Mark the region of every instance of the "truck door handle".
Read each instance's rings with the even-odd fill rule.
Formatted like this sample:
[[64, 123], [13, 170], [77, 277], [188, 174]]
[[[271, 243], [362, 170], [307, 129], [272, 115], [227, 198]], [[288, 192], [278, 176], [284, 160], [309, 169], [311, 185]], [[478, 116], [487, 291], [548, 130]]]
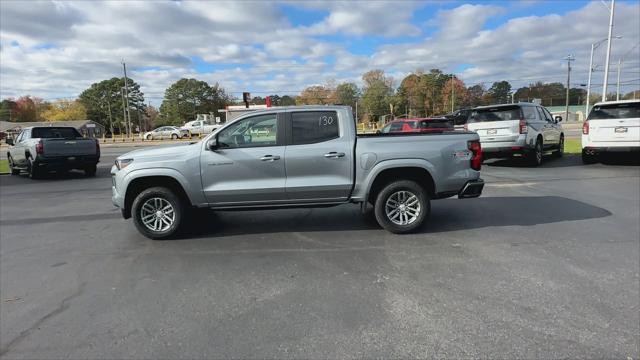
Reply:
[[263, 161], [273, 162], [273, 161], [281, 159], [280, 158], [280, 156], [264, 155], [266, 156], [261, 157], [260, 160]]
[[341, 152], [330, 152], [323, 155], [325, 156], [323, 157], [328, 158], [337, 158], [344, 157], [345, 155], [345, 153]]

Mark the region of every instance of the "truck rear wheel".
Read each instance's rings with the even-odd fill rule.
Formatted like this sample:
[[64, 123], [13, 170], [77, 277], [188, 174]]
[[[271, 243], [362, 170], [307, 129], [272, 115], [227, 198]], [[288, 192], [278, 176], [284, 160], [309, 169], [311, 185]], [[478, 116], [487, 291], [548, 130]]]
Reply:
[[591, 153], [584, 150], [583, 148], [582, 153], [582, 160], [583, 164], [587, 165], [589, 164], [593, 164], [598, 162], [598, 157], [595, 153], [591, 152]]
[[85, 175], [88, 177], [92, 177], [96, 175], [97, 169], [97, 165], [93, 164], [95, 165], [86, 166], [88, 167], [84, 168]]
[[376, 219], [380, 226], [386, 230], [393, 233], [399, 234], [412, 232], [421, 227], [430, 214], [430, 201], [426, 190], [414, 181], [406, 180], [400, 180], [389, 183], [378, 193], [374, 206]]
[[10, 154], [9, 154], [7, 158], [8, 158], [8, 163], [11, 175], [19, 175], [20, 173], [20, 169], [16, 169], [12, 158]]
[[134, 223], [137, 229], [145, 236], [149, 238], [158, 240], [172, 238], [178, 231], [181, 224], [183, 212], [183, 205], [181, 200], [174, 192], [167, 188], [161, 187], [152, 187], [141, 192], [134, 200], [132, 206], [132, 214]]

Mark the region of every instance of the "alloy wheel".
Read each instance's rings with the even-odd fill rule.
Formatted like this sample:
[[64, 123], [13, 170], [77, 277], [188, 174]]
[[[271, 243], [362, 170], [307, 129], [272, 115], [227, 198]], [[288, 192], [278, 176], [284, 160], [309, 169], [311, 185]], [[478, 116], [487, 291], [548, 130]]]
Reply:
[[416, 195], [409, 191], [403, 190], [394, 193], [389, 196], [385, 204], [385, 212], [388, 219], [395, 224], [403, 226], [411, 224], [417, 220], [421, 211], [421, 207], [419, 199]]
[[156, 196], [145, 201], [140, 210], [140, 218], [143, 224], [150, 230], [156, 232], [161, 232], [166, 231], [171, 228], [175, 221], [175, 209], [168, 200]]

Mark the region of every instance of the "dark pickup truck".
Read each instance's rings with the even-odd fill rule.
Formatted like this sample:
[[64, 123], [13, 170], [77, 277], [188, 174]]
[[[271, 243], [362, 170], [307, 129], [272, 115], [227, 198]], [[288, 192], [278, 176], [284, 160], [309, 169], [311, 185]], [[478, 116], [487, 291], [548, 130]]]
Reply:
[[99, 140], [91, 138], [84, 138], [74, 127], [52, 127], [25, 127], [15, 140], [11, 139], [6, 140], [7, 144], [11, 145], [7, 154], [11, 175], [18, 175], [21, 170], [25, 170], [31, 178], [36, 178], [50, 171], [65, 171], [75, 169], [84, 170], [87, 177], [95, 175], [100, 156]]

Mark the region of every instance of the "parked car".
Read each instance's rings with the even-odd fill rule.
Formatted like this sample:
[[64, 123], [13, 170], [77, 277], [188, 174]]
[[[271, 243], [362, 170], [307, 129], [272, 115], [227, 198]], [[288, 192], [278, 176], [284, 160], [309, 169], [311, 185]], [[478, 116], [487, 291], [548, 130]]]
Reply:
[[29, 127], [22, 130], [15, 140], [9, 138], [5, 141], [10, 145], [7, 155], [10, 170], [12, 175], [16, 175], [25, 169], [31, 178], [37, 178], [52, 170], [63, 171], [74, 169], [84, 170], [87, 176], [95, 175], [100, 156], [100, 148], [98, 139], [88, 138], [83, 138], [79, 132], [73, 127], [55, 127]]
[[467, 122], [473, 110], [469, 108], [460, 109], [453, 112], [449, 114], [443, 116], [452, 121], [455, 129], [458, 130], [464, 130], [464, 126]]
[[560, 124], [561, 116], [554, 119], [549, 111], [544, 107], [530, 103], [511, 104], [483, 106], [474, 108], [466, 125], [467, 130], [477, 132], [480, 137], [484, 158], [517, 157], [524, 157], [531, 165], [536, 166], [541, 164], [546, 153], [552, 152], [557, 156], [562, 156], [564, 151], [564, 133]]
[[[246, 209], [330, 206], [354, 202], [366, 210], [368, 202], [373, 204], [376, 219], [383, 228], [394, 233], [407, 233], [415, 230], [425, 222], [430, 212], [430, 200], [451, 197], [468, 198], [480, 196], [484, 183], [480, 176], [482, 153], [478, 135], [474, 133], [452, 132], [432, 134], [413, 133], [356, 135], [356, 128], [351, 108], [347, 106], [306, 106], [273, 108], [244, 115], [197, 143], [160, 148], [136, 150], [118, 157], [111, 171], [113, 178], [112, 203], [120, 208], [125, 219], [132, 217], [135, 225], [142, 234], [153, 239], [167, 238], [175, 234], [187, 216], [185, 212], [192, 207], [220, 209]], [[251, 136], [253, 128], [272, 128], [274, 136]]]
[[177, 139], [190, 136], [189, 135], [188, 131], [172, 126], [162, 126], [151, 131], [144, 133], [143, 137], [145, 140], [168, 139]]
[[196, 120], [185, 123], [181, 129], [188, 131], [191, 136], [197, 136], [209, 134], [219, 128], [222, 125], [216, 124], [209, 124], [202, 120]]
[[450, 131], [454, 130], [452, 121], [444, 117], [433, 117], [431, 118], [399, 119], [394, 120], [386, 124], [386, 125], [378, 131], [383, 134], [390, 133], [409, 133], [413, 132], [422, 133], [434, 133], [446, 131]]
[[594, 105], [583, 125], [582, 134], [582, 159], [585, 164], [593, 163], [598, 161], [598, 155], [606, 153], [640, 152], [640, 100], [625, 100], [621, 101], [599, 102]]

